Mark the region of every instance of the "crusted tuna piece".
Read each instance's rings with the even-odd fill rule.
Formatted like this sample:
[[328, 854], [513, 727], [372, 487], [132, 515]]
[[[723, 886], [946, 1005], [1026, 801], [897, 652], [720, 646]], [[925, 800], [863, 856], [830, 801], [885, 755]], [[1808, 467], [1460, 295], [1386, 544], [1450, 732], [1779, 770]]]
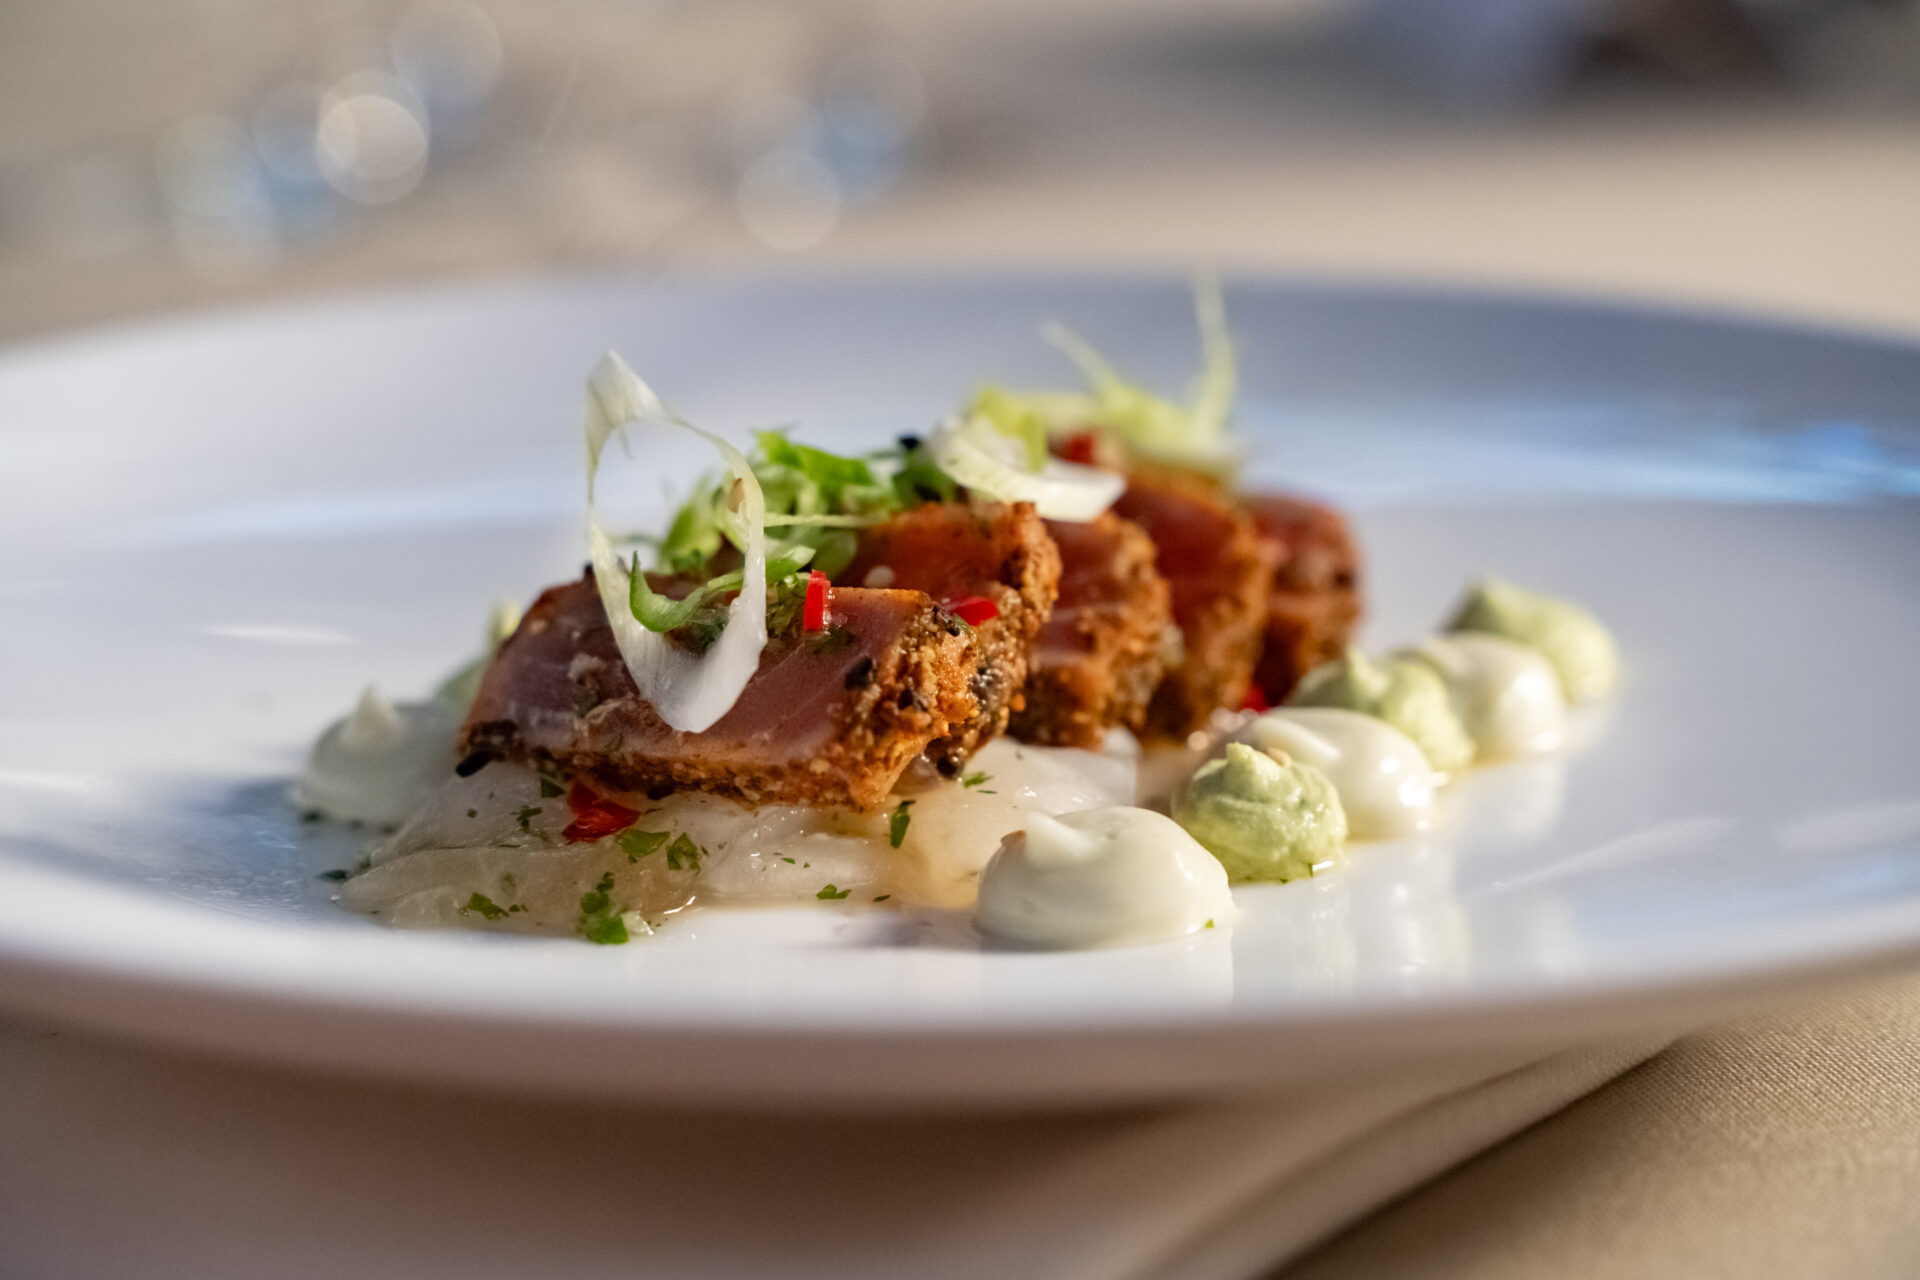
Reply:
[[1142, 730], [1150, 698], [1161, 679], [1171, 610], [1168, 584], [1155, 568], [1155, 545], [1140, 527], [1109, 512], [1090, 522], [1047, 522], [1047, 530], [1060, 550], [1061, 566], [1059, 597], [1033, 648], [1024, 706], [1012, 719], [1009, 732], [1023, 740], [1050, 745], [1097, 748], [1111, 726]]
[[1336, 511], [1319, 503], [1284, 495], [1255, 495], [1246, 500], [1261, 535], [1279, 547], [1280, 559], [1268, 604], [1263, 651], [1254, 680], [1269, 703], [1279, 704], [1308, 670], [1343, 653], [1362, 615], [1361, 558], [1345, 521]]
[[825, 632], [788, 631], [770, 639], [756, 673], [733, 708], [703, 733], [689, 734], [669, 728], [638, 692], [617, 647], [591, 575], [543, 592], [489, 665], [462, 730], [462, 750], [469, 761], [506, 758], [597, 777], [613, 788], [629, 790], [697, 789], [759, 802], [876, 808], [908, 765], [933, 743], [976, 721], [980, 705], [971, 685], [982, 660], [979, 639], [920, 591], [834, 589]]
[[925, 504], [862, 530], [856, 555], [836, 580], [855, 586], [873, 585], [923, 592], [945, 608], [956, 609], [971, 600], [990, 600], [996, 613], [974, 625], [975, 648], [969, 686], [978, 708], [928, 747], [928, 759], [942, 775], [956, 776], [972, 750], [1007, 727], [1010, 716], [1023, 705], [1033, 644], [1055, 604], [1061, 572], [1060, 556], [1046, 525], [1029, 505], [978, 501], [964, 504]]
[[1214, 708], [1241, 705], [1260, 657], [1279, 544], [1260, 535], [1253, 519], [1219, 483], [1190, 471], [1135, 463], [1129, 474], [1129, 485], [1112, 510], [1141, 526], [1156, 545], [1156, 568], [1169, 584], [1173, 618], [1181, 630], [1183, 659], [1168, 670], [1155, 691], [1148, 710], [1147, 730], [1161, 736], [1181, 738], [1205, 725]]

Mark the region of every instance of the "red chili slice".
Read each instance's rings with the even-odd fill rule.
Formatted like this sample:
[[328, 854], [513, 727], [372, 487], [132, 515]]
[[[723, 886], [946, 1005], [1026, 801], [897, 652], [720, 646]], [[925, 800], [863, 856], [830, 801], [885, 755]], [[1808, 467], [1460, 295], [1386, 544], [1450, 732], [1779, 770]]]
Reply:
[[1082, 464], [1090, 464], [1094, 461], [1098, 440], [1097, 434], [1089, 431], [1077, 433], [1067, 438], [1060, 447], [1060, 456], [1065, 460]]
[[802, 625], [804, 631], [819, 631], [825, 629], [830, 587], [827, 575], [815, 570], [810, 572], [805, 592]]
[[1245, 692], [1239, 709], [1243, 711], [1249, 711], [1257, 713], [1263, 713], [1271, 709], [1271, 705], [1265, 695], [1261, 687], [1256, 682], [1250, 682]]
[[953, 613], [970, 626], [978, 626], [999, 616], [1000, 610], [992, 600], [978, 596], [968, 596], [949, 606]]
[[566, 802], [574, 818], [561, 834], [569, 842], [582, 842], [601, 838], [618, 832], [632, 825], [638, 819], [639, 813], [594, 792], [582, 783], [575, 780], [567, 793]]

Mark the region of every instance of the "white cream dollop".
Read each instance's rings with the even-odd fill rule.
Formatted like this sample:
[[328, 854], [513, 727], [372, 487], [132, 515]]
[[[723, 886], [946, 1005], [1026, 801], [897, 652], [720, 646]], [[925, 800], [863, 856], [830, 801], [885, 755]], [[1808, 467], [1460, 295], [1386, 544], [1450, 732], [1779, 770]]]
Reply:
[[369, 685], [350, 715], [330, 726], [315, 743], [294, 793], [295, 803], [335, 819], [393, 827], [411, 817], [453, 772], [460, 712], [438, 701], [392, 703]]
[[1347, 818], [1349, 834], [1356, 839], [1391, 839], [1423, 830], [1432, 822], [1435, 773], [1423, 752], [1408, 736], [1379, 718], [1340, 708], [1283, 707], [1258, 715], [1235, 735], [1236, 740], [1268, 753], [1278, 751], [1321, 770], [1333, 783]]
[[1031, 813], [1024, 831], [1008, 835], [981, 874], [975, 920], [982, 933], [1037, 948], [1086, 948], [1166, 940], [1231, 921], [1235, 909], [1223, 866], [1168, 816], [1127, 805], [1049, 816]]
[[1428, 637], [1400, 653], [1427, 662], [1443, 679], [1455, 711], [1476, 745], [1476, 759], [1483, 761], [1537, 754], [1559, 748], [1565, 736], [1566, 703], [1557, 672], [1544, 656], [1524, 644], [1492, 634], [1461, 632], [1441, 637]]

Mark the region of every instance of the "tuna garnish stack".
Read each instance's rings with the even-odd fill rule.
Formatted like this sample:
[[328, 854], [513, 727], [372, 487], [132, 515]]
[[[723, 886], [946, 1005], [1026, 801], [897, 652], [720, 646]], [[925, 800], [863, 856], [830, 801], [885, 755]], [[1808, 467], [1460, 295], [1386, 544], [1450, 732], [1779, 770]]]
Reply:
[[726, 472], [697, 489], [652, 548], [653, 568], [608, 536], [592, 513], [593, 477], [606, 441], [628, 428], [688, 430], [615, 355], [604, 359], [592, 378], [587, 427], [591, 564], [582, 578], [542, 593], [486, 669], [462, 732], [463, 774], [496, 759], [520, 761], [631, 792], [710, 791], [747, 802], [879, 808], [894, 791], [960, 775], [970, 754], [997, 733], [1048, 745], [1098, 748], [1116, 726], [1151, 740], [1182, 742], [1207, 729], [1216, 712], [1279, 703], [1302, 673], [1342, 651], [1360, 613], [1358, 554], [1338, 513], [1298, 497], [1239, 494], [1228, 422], [1236, 375], [1217, 288], [1196, 290], [1205, 367], [1187, 404], [1163, 400], [1120, 378], [1095, 351], [1061, 329], [1050, 335], [1086, 373], [1085, 392], [1012, 392], [990, 387], [930, 433], [865, 458], [836, 455], [763, 431], [750, 457], [712, 436]]

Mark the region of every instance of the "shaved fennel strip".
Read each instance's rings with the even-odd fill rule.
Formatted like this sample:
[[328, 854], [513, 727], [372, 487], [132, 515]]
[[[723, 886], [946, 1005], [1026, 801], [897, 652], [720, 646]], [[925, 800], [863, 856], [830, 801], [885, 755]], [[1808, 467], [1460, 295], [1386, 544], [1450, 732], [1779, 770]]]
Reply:
[[[757, 670], [766, 642], [766, 552], [764, 495], [744, 455], [729, 442], [678, 419], [618, 355], [609, 351], [590, 375], [586, 422], [588, 547], [598, 591], [623, 659], [641, 695], [672, 729], [698, 733], [712, 726], [731, 709]], [[742, 588], [729, 607], [725, 629], [704, 653], [694, 654], [646, 628], [631, 614], [629, 573], [600, 522], [595, 503], [595, 480], [607, 439], [630, 424], [669, 427], [697, 434], [716, 448], [729, 472], [739, 481], [737, 515], [745, 535]]]
[[954, 480], [975, 493], [1005, 502], [1031, 502], [1043, 518], [1074, 522], [1090, 521], [1109, 508], [1125, 488], [1125, 478], [1113, 472], [1049, 458], [1038, 471], [1028, 471], [1005, 455], [1018, 446], [986, 418], [977, 416], [953, 418], [939, 425], [926, 444], [935, 462]]

